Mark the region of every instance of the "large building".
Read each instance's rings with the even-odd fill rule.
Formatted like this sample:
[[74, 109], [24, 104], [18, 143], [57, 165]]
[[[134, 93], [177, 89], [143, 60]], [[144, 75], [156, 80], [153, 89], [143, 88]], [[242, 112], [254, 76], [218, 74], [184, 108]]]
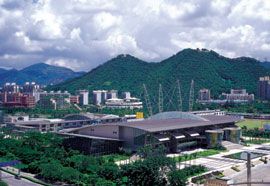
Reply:
[[93, 91], [93, 103], [96, 105], [100, 105], [104, 104], [107, 99], [107, 95], [108, 91], [104, 90], [97, 90]]
[[89, 91], [87, 90], [80, 90], [78, 91], [79, 101], [79, 105], [84, 106], [84, 105], [88, 105], [89, 103]]
[[110, 90], [107, 94], [107, 99], [114, 99], [118, 98], [118, 91], [116, 90]]
[[223, 93], [222, 95], [226, 97], [224, 98], [229, 102], [250, 102], [254, 101], [254, 94], [248, 94], [246, 91], [246, 89], [231, 89], [230, 94]]
[[270, 100], [270, 77], [268, 76], [264, 76], [266, 77], [261, 77], [259, 78], [258, 87], [258, 97], [262, 100]]
[[[91, 125], [61, 133], [60, 134], [66, 137], [66, 144], [71, 147], [81, 150], [87, 153], [94, 153], [99, 154], [116, 152], [120, 149], [131, 151], [135, 151], [139, 148], [148, 144], [154, 145], [158, 145], [162, 144], [166, 147], [168, 152], [178, 152], [187, 148], [204, 147], [211, 147], [220, 145], [220, 140], [216, 140], [216, 134], [210, 135], [208, 134], [218, 132], [218, 139], [225, 140], [233, 139], [233, 141], [239, 143], [241, 132], [234, 124], [241, 119], [238, 117], [223, 115], [207, 115], [201, 116], [183, 112], [166, 112], [155, 115], [148, 119], [142, 121], [130, 122], [112, 123]], [[223, 134], [226, 128], [232, 128], [238, 131], [237, 136], [233, 135], [233, 136], [225, 138]], [[227, 132], [226, 134], [231, 134]]]
[[200, 91], [199, 89], [199, 93], [198, 100], [201, 101], [207, 101], [211, 99], [210, 90], [208, 89], [201, 89]]

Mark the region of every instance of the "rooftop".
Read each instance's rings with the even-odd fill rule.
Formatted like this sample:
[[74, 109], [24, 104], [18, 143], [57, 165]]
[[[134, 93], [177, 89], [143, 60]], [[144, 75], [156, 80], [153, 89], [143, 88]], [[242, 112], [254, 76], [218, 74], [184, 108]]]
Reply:
[[[164, 118], [166, 117], [160, 117], [163, 119], [156, 119], [159, 117], [152, 117], [152, 118], [140, 121], [128, 122], [115, 123], [99, 124], [98, 125], [108, 126], [112, 126], [112, 125], [128, 127], [134, 128], [142, 130], [149, 132], [155, 132], [172, 130], [188, 128], [196, 127], [200, 127], [214, 125], [218, 125], [228, 123], [232, 123], [240, 121], [241, 119], [240, 117], [232, 116], [222, 116], [210, 115], [204, 116], [197, 118], [198, 117], [187, 118], [185, 114], [183, 113], [184, 118], [175, 118], [170, 115], [171, 114], [166, 113], [165, 115], [167, 116], [171, 116], [171, 117]], [[81, 130], [84, 128], [79, 128], [72, 131]], [[86, 126], [85, 128], [89, 127], [93, 127], [93, 125], [91, 126]], [[163, 112], [161, 115], [158, 116], [162, 116]], [[174, 117], [173, 113], [171, 113]], [[190, 116], [190, 114], [187, 115]]]

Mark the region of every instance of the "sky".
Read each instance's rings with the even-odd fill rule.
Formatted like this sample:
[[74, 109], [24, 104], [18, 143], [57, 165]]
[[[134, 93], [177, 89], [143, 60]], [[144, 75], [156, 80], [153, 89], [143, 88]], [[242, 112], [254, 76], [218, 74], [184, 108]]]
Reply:
[[10, 67], [20, 69], [33, 64], [42, 62], [53, 65], [67, 67], [77, 71], [88, 71], [93, 68], [120, 54], [129, 54], [149, 62], [158, 62], [186, 48], [206, 48], [217, 52], [227, 57], [238, 57], [242, 56], [253, 57], [261, 61], [270, 58], [270, 0], [160, 0], [0, 0], [0, 67]]

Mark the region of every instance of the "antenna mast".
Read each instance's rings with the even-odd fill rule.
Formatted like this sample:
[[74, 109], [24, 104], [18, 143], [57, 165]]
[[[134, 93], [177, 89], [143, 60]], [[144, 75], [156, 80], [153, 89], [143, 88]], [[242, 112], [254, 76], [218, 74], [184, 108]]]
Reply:
[[179, 109], [178, 107], [179, 111], [182, 111], [182, 97], [181, 93], [180, 82], [178, 78], [177, 83], [179, 98], [178, 102], [179, 104]]
[[144, 83], [143, 86], [145, 93], [145, 99], [147, 108], [150, 116], [152, 116], [153, 115], [152, 108], [151, 106], [149, 97], [146, 86]]
[[159, 84], [159, 113], [163, 112], [163, 95], [162, 86], [163, 85]]
[[191, 80], [190, 94], [189, 97], [189, 111], [192, 111], [194, 98], [194, 80]]

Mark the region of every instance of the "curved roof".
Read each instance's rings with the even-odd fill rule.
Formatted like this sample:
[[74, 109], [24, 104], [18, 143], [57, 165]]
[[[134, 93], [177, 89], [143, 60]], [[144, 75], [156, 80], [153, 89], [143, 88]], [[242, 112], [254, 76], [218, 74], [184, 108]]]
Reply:
[[159, 113], [148, 118], [150, 120], [156, 120], [173, 119], [188, 119], [200, 121], [208, 121], [208, 120], [204, 118], [197, 115], [186, 112], [175, 111], [171, 111], [169, 112], [165, 112]]
[[94, 114], [90, 113], [79, 113], [77, 114], [71, 114], [67, 115], [62, 119], [69, 120], [87, 120], [94, 119]]

